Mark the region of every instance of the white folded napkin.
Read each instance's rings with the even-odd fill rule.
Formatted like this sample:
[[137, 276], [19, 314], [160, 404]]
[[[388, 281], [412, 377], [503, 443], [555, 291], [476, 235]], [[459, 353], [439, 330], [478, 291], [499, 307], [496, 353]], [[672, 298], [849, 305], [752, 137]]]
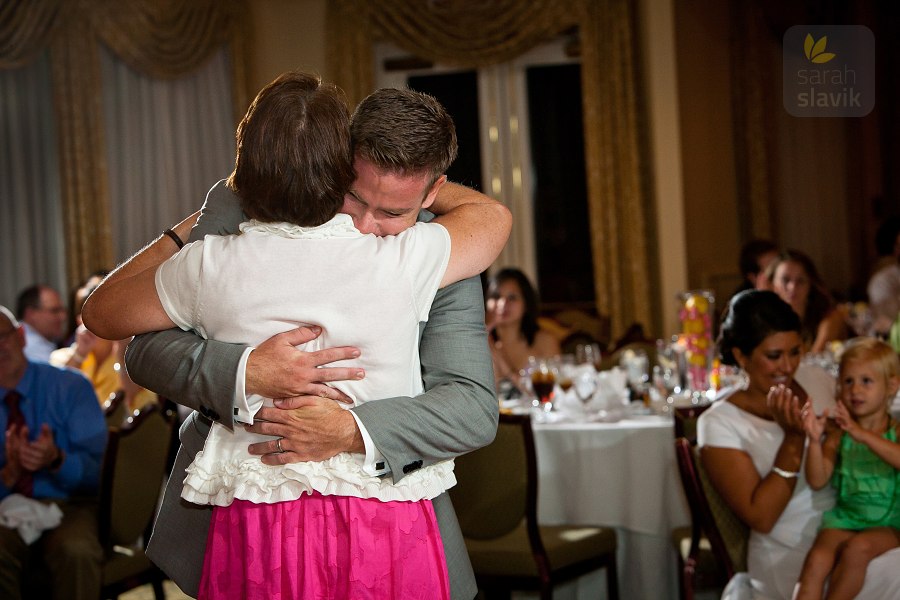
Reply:
[[593, 400], [597, 383], [597, 373], [592, 364], [577, 365], [571, 372], [572, 388], [567, 392], [560, 392], [554, 400], [554, 409], [573, 419], [579, 420], [585, 418], [590, 411], [589, 407]]
[[597, 374], [597, 388], [591, 405], [603, 409], [617, 408], [628, 404], [627, 377], [625, 371], [618, 366], [606, 371], [602, 371]]
[[12, 494], [0, 501], [0, 524], [11, 529], [16, 529], [23, 539], [29, 545], [38, 539], [44, 530], [55, 528], [60, 524], [62, 517], [62, 512], [56, 504], [46, 504], [19, 494]]

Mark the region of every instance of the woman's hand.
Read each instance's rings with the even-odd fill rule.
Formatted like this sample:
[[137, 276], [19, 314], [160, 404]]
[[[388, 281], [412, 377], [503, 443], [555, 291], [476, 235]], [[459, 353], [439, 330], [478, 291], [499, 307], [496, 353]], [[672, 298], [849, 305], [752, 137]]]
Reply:
[[771, 414], [778, 425], [787, 433], [806, 435], [800, 408], [800, 399], [791, 389], [784, 385], [779, 385], [771, 388], [767, 396], [767, 405]]

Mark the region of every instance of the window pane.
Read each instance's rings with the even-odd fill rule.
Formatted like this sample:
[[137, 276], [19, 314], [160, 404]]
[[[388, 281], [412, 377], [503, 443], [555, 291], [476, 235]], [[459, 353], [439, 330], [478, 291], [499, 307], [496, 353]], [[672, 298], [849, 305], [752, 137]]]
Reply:
[[460, 183], [480, 191], [482, 179], [479, 127], [477, 77], [475, 70], [455, 73], [409, 77], [408, 84], [411, 89], [430, 94], [440, 101], [455, 121], [459, 150], [458, 157], [451, 166], [447, 173], [449, 180]]
[[580, 66], [576, 64], [533, 67], [526, 69], [534, 192], [534, 217], [539, 290], [544, 308], [579, 303], [591, 308], [594, 303], [593, 271], [586, 191], [581, 95]]

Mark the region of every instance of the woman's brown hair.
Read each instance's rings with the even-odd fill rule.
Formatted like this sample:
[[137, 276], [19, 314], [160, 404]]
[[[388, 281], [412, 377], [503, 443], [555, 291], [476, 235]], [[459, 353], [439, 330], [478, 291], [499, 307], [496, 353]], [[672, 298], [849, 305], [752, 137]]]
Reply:
[[284, 221], [303, 226], [317, 226], [331, 219], [342, 206], [344, 196], [355, 177], [350, 149], [349, 111], [342, 93], [336, 86], [322, 82], [318, 76], [292, 71], [283, 74], [263, 88], [257, 95], [237, 129], [237, 153], [234, 170], [227, 183], [240, 197], [243, 210], [249, 217], [266, 222]]

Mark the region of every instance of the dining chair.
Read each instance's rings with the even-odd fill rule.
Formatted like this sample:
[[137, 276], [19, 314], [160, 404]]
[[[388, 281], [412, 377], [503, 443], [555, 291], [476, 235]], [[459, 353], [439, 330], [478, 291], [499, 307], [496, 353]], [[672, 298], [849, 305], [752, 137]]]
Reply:
[[687, 406], [673, 406], [674, 433], [676, 438], [683, 437], [687, 439], [693, 447], [697, 442], [697, 422], [701, 414], [713, 405], [710, 401], [702, 404], [694, 404]]
[[106, 400], [101, 403], [101, 407], [108, 426], [113, 427], [119, 426], [126, 417], [127, 407], [125, 400], [125, 391], [120, 389], [110, 395]]
[[677, 539], [680, 571], [681, 596], [683, 600], [692, 600], [696, 591], [723, 587], [735, 573], [746, 570], [746, 560], [748, 529], [731, 511], [709, 481], [697, 454], [697, 447], [684, 437], [678, 437], [675, 441], [676, 458], [682, 483], [691, 513], [691, 527], [689, 545]]
[[[575, 343], [598, 343], [605, 351], [610, 343], [611, 333], [610, 317], [598, 314], [595, 309], [586, 310], [580, 308], [570, 307], [552, 313], [550, 319], [564, 329], [567, 333], [562, 336], [560, 341], [564, 353], [574, 354]], [[543, 325], [545, 317], [540, 317], [538, 322]], [[571, 348], [566, 348], [567, 343]]]
[[618, 600], [615, 529], [592, 526], [539, 526], [537, 516], [538, 480], [534, 439], [529, 416], [501, 414], [496, 438], [490, 445], [457, 458], [455, 468], [457, 483], [450, 492], [479, 588], [486, 592], [507, 595], [510, 590], [538, 590], [542, 599], [552, 598], [554, 585], [599, 569], [605, 569], [609, 600]]
[[153, 404], [133, 412], [116, 427], [110, 427], [107, 448], [102, 465], [99, 507], [99, 538], [104, 550], [104, 559], [102, 567], [102, 599], [109, 599], [140, 585], [152, 584], [156, 600], [165, 599], [162, 583], [166, 577], [145, 555], [144, 550], [152, 528], [163, 483], [175, 416], [160, 405]]
[[648, 364], [653, 365], [657, 363], [657, 347], [655, 341], [644, 340], [646, 341], [634, 341], [626, 343], [618, 347], [610, 353], [605, 355], [601, 363], [599, 370], [607, 370], [620, 365], [622, 357], [628, 351], [644, 352], [648, 358]]

